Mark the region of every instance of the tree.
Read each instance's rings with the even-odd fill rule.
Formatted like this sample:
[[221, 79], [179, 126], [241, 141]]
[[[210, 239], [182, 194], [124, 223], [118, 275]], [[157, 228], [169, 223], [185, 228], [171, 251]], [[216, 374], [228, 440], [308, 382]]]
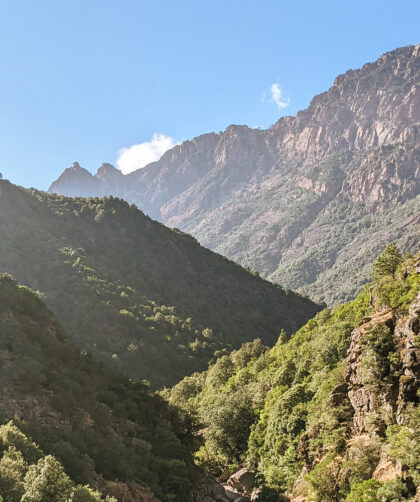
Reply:
[[403, 259], [401, 254], [397, 247], [394, 243], [390, 243], [387, 247], [383, 253], [376, 259], [373, 265], [373, 271], [374, 279], [377, 280], [382, 278], [386, 276], [391, 276], [395, 279], [395, 274], [400, 264], [402, 263]]
[[53, 456], [49, 455], [40, 459], [37, 464], [30, 466], [26, 475], [24, 483], [25, 493], [21, 502], [65, 502], [69, 501], [72, 493], [72, 483], [68, 476], [66, 475], [62, 466]]
[[[19, 502], [24, 492], [23, 478], [27, 469], [27, 465], [21, 453], [12, 446], [7, 450], [4, 454], [0, 461], [0, 492], [4, 497], [6, 501], [13, 502]], [[0, 496], [0, 502], [2, 499]]]
[[71, 502], [102, 502], [100, 501], [109, 502], [118, 502], [112, 497], [106, 496], [108, 497], [103, 498], [99, 492], [93, 490], [88, 486], [83, 486], [79, 485], [74, 488], [71, 499]]
[[213, 454], [224, 457], [226, 459], [239, 459], [245, 454], [251, 426], [255, 418], [252, 406], [251, 398], [241, 390], [240, 390], [226, 398], [226, 395], [216, 393], [210, 396], [209, 400], [203, 404], [202, 415], [205, 426], [204, 437], [209, 450]]

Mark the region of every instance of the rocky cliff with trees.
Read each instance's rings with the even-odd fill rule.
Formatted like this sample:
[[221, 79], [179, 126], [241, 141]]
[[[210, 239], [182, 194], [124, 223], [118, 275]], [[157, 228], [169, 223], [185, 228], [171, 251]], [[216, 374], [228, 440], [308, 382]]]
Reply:
[[[418, 500], [420, 480], [419, 403], [420, 373], [420, 256], [403, 259], [393, 244], [374, 263], [374, 283], [364, 289], [354, 301], [319, 313], [288, 341], [282, 335], [274, 348], [269, 349], [256, 340], [220, 359], [204, 373], [192, 375], [163, 394], [189, 417], [202, 440], [202, 445], [196, 454], [197, 461], [216, 476], [223, 477], [245, 466], [255, 472], [259, 501], [291, 500], [295, 502], [314, 501], [383, 502]], [[213, 499], [222, 500], [232, 491], [232, 484], [227, 483], [226, 493]]]

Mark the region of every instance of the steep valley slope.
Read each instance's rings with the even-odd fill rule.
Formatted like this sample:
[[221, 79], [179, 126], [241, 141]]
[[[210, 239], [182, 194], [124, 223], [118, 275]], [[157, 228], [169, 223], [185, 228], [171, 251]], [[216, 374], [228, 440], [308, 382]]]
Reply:
[[191, 236], [167, 228], [146, 216], [135, 207], [119, 199], [72, 199], [19, 188], [6, 181], [0, 181], [0, 271], [12, 274], [18, 282], [40, 291], [46, 303], [64, 326], [72, 340], [81, 350], [92, 354], [136, 379], [148, 379], [154, 387], [173, 384], [186, 375], [205, 368], [212, 358], [238, 347], [245, 341], [260, 337], [268, 344], [273, 344], [283, 328], [289, 335], [319, 310], [319, 306], [307, 299], [266, 281], [226, 259], [202, 247]]
[[[202, 441], [202, 446], [196, 458], [225, 483], [229, 475], [242, 466], [254, 471], [257, 484], [258, 501], [329, 502], [387, 502], [418, 501], [420, 494], [420, 254], [399, 264], [398, 268], [383, 269], [369, 288], [365, 287], [354, 301], [320, 312], [287, 341], [282, 336], [275, 347], [268, 349], [258, 340], [244, 344], [241, 349], [219, 359], [205, 372], [192, 375], [164, 393], [171, 403], [190, 416]], [[227, 484], [226, 494], [236, 493], [250, 501], [250, 494], [237, 492], [241, 484]], [[217, 496], [208, 493], [208, 500], [223, 500], [223, 492]]]
[[73, 495], [70, 481], [57, 465], [57, 460], [61, 462], [73, 483], [90, 486], [116, 498], [107, 502], [187, 502], [195, 482], [200, 475], [192, 460], [192, 440], [185, 425], [171, 407], [141, 383], [133, 383], [125, 376], [97, 362], [71, 344], [66, 333], [36, 293], [19, 285], [8, 275], [3, 273], [0, 277], [0, 471], [0, 500], [7, 502], [31, 501], [96, 502], [100, 499], [92, 495], [87, 488], [78, 487]]
[[159, 161], [125, 176], [109, 164], [103, 164], [94, 177], [76, 163], [51, 185], [50, 192], [74, 196], [113, 194], [134, 203], [152, 217], [191, 234], [202, 244], [284, 286], [308, 295], [315, 300], [335, 304], [355, 297], [361, 286], [368, 281], [371, 262], [391, 240], [409, 253], [419, 246], [420, 201], [420, 45], [400, 48], [383, 55], [375, 62], [338, 76], [329, 90], [313, 98], [309, 107], [293, 117], [284, 117], [266, 131], [233, 124], [223, 132], [206, 134], [184, 142], [165, 153]]

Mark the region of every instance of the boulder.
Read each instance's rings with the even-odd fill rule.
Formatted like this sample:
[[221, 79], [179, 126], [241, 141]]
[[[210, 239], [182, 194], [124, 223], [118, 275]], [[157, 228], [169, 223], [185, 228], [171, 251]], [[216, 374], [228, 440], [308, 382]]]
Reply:
[[212, 490], [212, 496], [216, 499], [218, 500], [225, 495], [225, 491], [222, 485], [218, 484], [215, 484]]
[[232, 486], [234, 488], [242, 493], [245, 492], [250, 492], [254, 486], [255, 480], [254, 473], [246, 468], [242, 468], [231, 476], [228, 481], [228, 485]]
[[224, 487], [225, 491], [225, 496], [230, 502], [234, 502], [237, 498], [241, 497], [242, 494], [234, 488], [230, 486], [225, 485]]

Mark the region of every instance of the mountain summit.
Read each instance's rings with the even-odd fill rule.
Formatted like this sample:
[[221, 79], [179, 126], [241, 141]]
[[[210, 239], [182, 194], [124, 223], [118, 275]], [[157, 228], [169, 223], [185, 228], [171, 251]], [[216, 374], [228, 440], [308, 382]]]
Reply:
[[116, 195], [136, 204], [153, 218], [192, 234], [204, 245], [262, 273], [267, 278], [331, 304], [351, 298], [368, 278], [370, 261], [393, 239], [401, 248], [411, 252], [419, 243], [417, 228], [420, 221], [420, 45], [400, 48], [383, 55], [375, 62], [339, 76], [328, 91], [314, 97], [309, 107], [293, 117], [284, 117], [266, 131], [235, 125], [218, 134], [206, 134], [185, 142], [166, 152], [160, 160], [126, 176], [116, 172], [112, 176], [86, 175], [86, 171], [70, 168], [50, 187], [50, 192], [67, 195]]

